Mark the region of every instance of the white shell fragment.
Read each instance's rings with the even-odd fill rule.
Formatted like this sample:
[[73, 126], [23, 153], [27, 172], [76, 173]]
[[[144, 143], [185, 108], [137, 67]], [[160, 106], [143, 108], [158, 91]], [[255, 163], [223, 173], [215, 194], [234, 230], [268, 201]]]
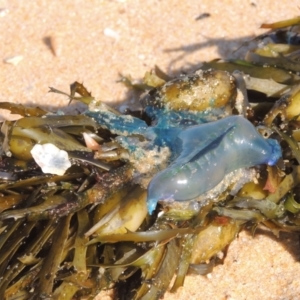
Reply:
[[0, 17], [3, 18], [4, 17], [9, 13], [9, 9], [7, 8], [0, 8]]
[[44, 173], [48, 173], [58, 175], [63, 175], [65, 172], [71, 165], [67, 152], [58, 148], [54, 145], [50, 143], [41, 145], [37, 144], [32, 148], [31, 153], [35, 161], [41, 168]]
[[21, 55], [15, 55], [17, 56], [12, 56], [6, 57], [3, 61], [5, 62], [3, 63], [10, 64], [15, 66], [17, 65], [23, 60], [23, 56]]
[[114, 39], [117, 40], [119, 39], [119, 33], [116, 31], [110, 28], [105, 28], [103, 34], [104, 32], [104, 35]]

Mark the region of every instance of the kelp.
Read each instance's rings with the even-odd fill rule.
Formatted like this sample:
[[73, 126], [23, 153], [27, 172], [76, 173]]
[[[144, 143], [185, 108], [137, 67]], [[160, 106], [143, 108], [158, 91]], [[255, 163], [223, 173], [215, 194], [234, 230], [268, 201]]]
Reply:
[[[223, 61], [216, 60], [203, 64], [202, 70], [184, 77], [171, 78], [157, 67], [145, 75], [143, 83], [133, 83], [130, 76], [122, 76], [121, 81], [130, 88], [146, 92], [141, 101], [146, 107], [144, 113], [129, 112], [126, 116], [98, 100], [80, 83], [74, 82], [68, 94], [51, 87], [49, 91], [69, 97], [69, 101], [80, 101], [88, 106], [87, 113], [72, 115], [51, 114], [45, 110], [6, 102], [0, 103], [0, 107], [20, 116], [16, 121], [5, 121], [1, 128], [2, 149], [0, 163], [0, 299], [90, 299], [102, 290], [114, 289], [116, 299], [160, 299], [168, 288], [173, 292], [183, 285], [186, 274], [190, 272], [204, 274], [212, 271], [215, 264], [220, 263], [216, 255], [225, 249], [244, 227], [251, 227], [254, 232], [257, 227], [269, 228], [276, 235], [281, 231], [300, 232], [300, 202], [299, 192], [300, 176], [299, 123], [299, 28], [299, 17], [263, 26], [271, 30], [256, 38], [260, 45], [249, 52], [243, 59]], [[221, 118], [225, 115], [241, 114], [255, 125], [262, 136], [276, 140], [273, 144], [279, 145], [283, 157], [273, 166], [253, 166], [250, 172], [242, 170], [245, 181], [228, 180], [227, 188], [211, 195], [200, 196], [190, 201], [161, 201], [149, 216], [147, 187], [155, 173], [149, 166], [160, 171], [168, 166], [177, 149], [172, 142], [173, 130], [163, 137], [165, 127], [184, 131], [186, 127], [197, 125], [198, 119], [213, 112], [212, 118]], [[44, 174], [32, 151], [35, 145], [51, 144], [66, 152], [70, 165], [63, 175]], [[202, 108], [195, 102], [193, 109], [183, 102], [194, 92], [200, 97], [203, 89], [212, 90], [212, 86], [218, 82], [216, 75], [229, 81], [221, 84], [222, 95], [209, 94]], [[159, 127], [148, 120], [159, 110]], [[196, 161], [203, 151], [196, 148], [189, 154]], [[171, 153], [163, 152], [163, 146], [169, 144]], [[215, 104], [210, 99], [214, 96], [222, 101]], [[58, 163], [53, 156], [53, 164]], [[170, 283], [175, 275], [172, 287]]]

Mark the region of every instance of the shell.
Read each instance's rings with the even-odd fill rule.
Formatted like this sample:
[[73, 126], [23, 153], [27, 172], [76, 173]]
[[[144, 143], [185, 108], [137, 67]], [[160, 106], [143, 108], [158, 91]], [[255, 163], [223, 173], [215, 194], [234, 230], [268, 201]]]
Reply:
[[32, 148], [31, 152], [32, 156], [36, 162], [41, 168], [44, 173], [47, 173], [59, 175], [63, 175], [67, 169], [71, 167], [71, 163], [68, 156], [67, 152], [58, 148], [54, 145], [50, 143], [41, 145], [37, 144]]

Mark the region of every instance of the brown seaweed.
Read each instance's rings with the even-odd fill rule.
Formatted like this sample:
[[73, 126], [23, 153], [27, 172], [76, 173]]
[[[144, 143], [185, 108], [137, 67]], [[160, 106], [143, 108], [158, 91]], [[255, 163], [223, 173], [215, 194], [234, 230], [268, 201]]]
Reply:
[[[123, 76], [121, 80], [128, 87], [150, 92], [142, 99], [147, 105], [154, 106], [164, 105], [181, 111], [191, 109], [196, 111], [206, 109], [210, 104], [210, 93], [202, 108], [190, 95], [194, 91], [201, 99], [201, 90], [218, 84], [219, 80], [207, 82], [207, 77], [216, 76], [224, 81], [220, 95], [221, 103], [216, 105], [227, 109], [232, 115], [237, 113], [236, 104], [241, 96], [247, 104], [241, 110], [264, 135], [270, 135], [280, 143], [283, 155], [282, 160], [272, 167], [254, 167], [256, 177], [251, 177], [251, 182], [241, 184], [235, 194], [233, 185], [205, 202], [201, 199], [181, 206], [174, 202], [158, 208], [151, 217], [147, 212], [146, 200], [147, 196], [146, 185], [137, 180], [137, 167], [144, 167], [144, 162], [123, 146], [114, 132], [87, 115], [50, 115], [44, 110], [6, 102], [0, 103], [0, 107], [22, 117], [16, 121], [5, 121], [1, 128], [2, 151], [0, 161], [0, 279], [0, 299], [76, 299], [92, 297], [102, 290], [115, 289], [115, 298], [130, 299], [160, 299], [169, 287], [171, 280], [175, 276], [170, 292], [174, 292], [183, 284], [187, 273], [193, 271], [204, 273], [212, 270], [217, 254], [230, 244], [244, 226], [249, 225], [254, 229], [260, 226], [267, 227], [276, 234], [280, 231], [299, 232], [300, 199], [299, 194], [300, 174], [299, 129], [299, 45], [290, 45], [288, 40], [271, 43], [269, 38], [264, 46], [250, 51], [245, 58], [232, 61], [212, 61], [204, 64], [203, 68], [196, 73], [173, 79], [158, 68], [146, 74], [142, 84], [134, 84], [130, 77]], [[33, 157], [31, 150], [35, 145], [50, 143], [67, 152], [71, 165], [63, 175], [45, 174]], [[114, 109], [96, 100], [83, 84], [76, 82], [70, 86], [70, 95], [51, 87], [49, 91], [67, 96], [70, 101], [77, 100], [118, 117], [122, 115]], [[280, 31], [288, 35], [292, 26], [299, 25], [299, 17], [288, 20], [261, 26], [272, 30], [257, 39], [275, 35]], [[147, 138], [139, 133], [132, 135], [133, 145], [147, 143]], [[260, 104], [250, 94], [253, 90], [261, 94]], [[150, 173], [142, 176], [148, 182], [154, 174]], [[140, 113], [141, 121], [149, 122]], [[95, 144], [86, 142], [89, 136]]]

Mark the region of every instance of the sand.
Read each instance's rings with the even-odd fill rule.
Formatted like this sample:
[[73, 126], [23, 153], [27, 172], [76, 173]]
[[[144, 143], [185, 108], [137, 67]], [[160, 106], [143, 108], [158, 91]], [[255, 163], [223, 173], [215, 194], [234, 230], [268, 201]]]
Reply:
[[[123, 107], [136, 105], [131, 93], [122, 85], [116, 82], [121, 74], [130, 75], [135, 79], [141, 79], [145, 72], [157, 65], [170, 75], [197, 69], [202, 62], [218, 57], [228, 58], [242, 43], [263, 32], [259, 27], [263, 22], [271, 22], [293, 17], [299, 14], [298, 1], [291, 0], [285, 3], [281, 1], [261, 0], [244, 1], [190, 0], [183, 1], [177, 0], [160, 1], [156, 0], [130, 1], [73, 0], [55, 1], [46, 0], [26, 1], [10, 0], [0, 2], [0, 57], [2, 61], [0, 72], [1, 85], [0, 100], [37, 105], [54, 109], [67, 104], [67, 99], [62, 96], [47, 93], [49, 85], [67, 92], [71, 83], [77, 80], [84, 83], [98, 99], [113, 103], [123, 103]], [[299, 262], [299, 243], [297, 234], [283, 234], [279, 240], [271, 234], [258, 232], [253, 239], [247, 232], [242, 232], [229, 248], [224, 264], [216, 267], [211, 275], [205, 277], [193, 275], [187, 277], [184, 286], [175, 294], [167, 293], [164, 299], [229, 299], [233, 300], [248, 299], [300, 299]], [[205, 13], [211, 16], [198, 20], [196, 18]]]

